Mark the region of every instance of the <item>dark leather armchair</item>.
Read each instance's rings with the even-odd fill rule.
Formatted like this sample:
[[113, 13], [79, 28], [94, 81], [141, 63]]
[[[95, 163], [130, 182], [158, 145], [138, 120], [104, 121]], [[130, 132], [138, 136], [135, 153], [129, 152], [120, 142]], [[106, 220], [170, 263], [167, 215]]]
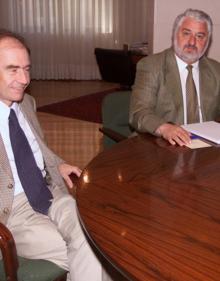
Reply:
[[27, 258], [18, 257], [17, 255], [15, 243], [12, 235], [8, 228], [4, 225], [0, 223], [0, 247], [3, 259], [0, 262], [0, 280], [3, 281], [48, 281], [66, 281], [66, 271], [49, 261], [43, 260], [25, 259]]
[[109, 82], [119, 83], [120, 84], [122, 88], [126, 88], [128, 89], [133, 85], [135, 77], [136, 69], [136, 65], [132, 60], [132, 55], [130, 51], [124, 50], [113, 49], [95, 48], [95, 55], [102, 79]]
[[117, 91], [107, 95], [104, 99], [102, 103], [102, 115], [103, 127], [99, 129], [104, 135], [104, 148], [108, 148], [120, 141], [126, 139], [133, 131], [129, 125], [129, 107], [130, 101], [131, 91]]

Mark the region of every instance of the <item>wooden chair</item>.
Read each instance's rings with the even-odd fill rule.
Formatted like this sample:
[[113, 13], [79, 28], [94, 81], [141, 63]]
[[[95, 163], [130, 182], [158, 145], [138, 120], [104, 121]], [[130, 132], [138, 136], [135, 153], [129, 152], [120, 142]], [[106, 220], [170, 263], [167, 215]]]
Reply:
[[104, 135], [104, 148], [108, 148], [120, 141], [125, 139], [133, 132], [129, 125], [129, 108], [131, 91], [117, 91], [107, 95], [104, 99], [102, 103], [102, 115], [103, 127], [99, 129]]
[[27, 259], [22, 257], [17, 256], [17, 253], [14, 239], [11, 233], [7, 227], [0, 222], [0, 247], [3, 259], [0, 262], [0, 280], [3, 281], [5, 280], [10, 281], [62, 281], [66, 280], [67, 272], [50, 261], [42, 260]]

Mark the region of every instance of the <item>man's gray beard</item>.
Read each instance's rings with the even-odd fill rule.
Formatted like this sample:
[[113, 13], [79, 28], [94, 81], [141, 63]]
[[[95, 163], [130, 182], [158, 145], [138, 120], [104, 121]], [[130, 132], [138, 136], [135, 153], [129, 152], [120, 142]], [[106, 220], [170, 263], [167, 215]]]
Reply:
[[191, 53], [184, 53], [184, 50], [180, 49], [180, 48], [177, 43], [175, 39], [174, 41], [174, 50], [177, 56], [185, 62], [188, 63], [195, 62], [199, 60], [204, 54], [207, 48], [204, 48], [203, 52]]

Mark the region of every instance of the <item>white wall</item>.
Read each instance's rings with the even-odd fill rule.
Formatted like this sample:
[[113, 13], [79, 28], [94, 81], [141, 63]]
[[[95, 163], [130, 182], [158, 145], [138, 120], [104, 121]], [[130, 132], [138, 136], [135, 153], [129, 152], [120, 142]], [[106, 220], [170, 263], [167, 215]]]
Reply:
[[154, 0], [146, 0], [147, 4], [146, 11], [143, 11], [146, 17], [146, 30], [147, 38], [146, 36], [148, 43], [149, 53], [152, 53], [153, 51], [153, 44], [154, 20]]
[[154, 28], [153, 49], [153, 53], [156, 53], [168, 47], [170, 47], [171, 43], [171, 36], [173, 23], [177, 15], [184, 11], [188, 8], [194, 8], [199, 9], [204, 11], [210, 15], [213, 21], [213, 37], [212, 44], [210, 49], [209, 56], [220, 61], [220, 8], [220, 0], [183, 0], [185, 1], [177, 0], [154, 0]]

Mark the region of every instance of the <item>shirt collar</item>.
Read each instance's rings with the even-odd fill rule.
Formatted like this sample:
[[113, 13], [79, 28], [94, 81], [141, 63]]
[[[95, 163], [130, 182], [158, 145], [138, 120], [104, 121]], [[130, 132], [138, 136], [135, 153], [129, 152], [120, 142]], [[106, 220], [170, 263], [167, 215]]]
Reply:
[[8, 119], [10, 112], [10, 107], [6, 105], [6, 104], [1, 101], [0, 102], [0, 120], [3, 120]]
[[18, 103], [14, 102], [11, 106], [12, 107], [7, 106], [6, 104], [1, 101], [0, 102], [0, 120], [8, 120], [11, 108], [13, 108], [15, 110], [16, 114], [17, 115], [19, 111], [19, 107]]
[[19, 104], [15, 102], [14, 101], [12, 105], [11, 106], [11, 110], [12, 108], [15, 112], [17, 116], [18, 116], [20, 109]]

